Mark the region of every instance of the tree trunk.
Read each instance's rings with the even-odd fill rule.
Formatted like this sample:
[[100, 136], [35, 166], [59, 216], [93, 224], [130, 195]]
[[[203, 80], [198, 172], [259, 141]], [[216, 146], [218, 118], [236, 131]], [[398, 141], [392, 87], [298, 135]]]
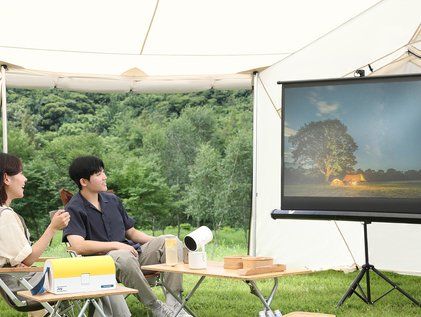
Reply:
[[214, 230], [214, 239], [213, 239], [215, 242], [215, 246], [219, 245], [218, 244], [218, 225], [214, 220], [213, 224]]
[[181, 231], [181, 227], [179, 214], [177, 214], [177, 237], [180, 238]]
[[31, 220], [33, 221], [35, 230], [36, 237], [39, 238], [41, 235], [38, 223], [36, 220], [37, 219], [35, 215], [34, 216], [33, 208], [28, 209], [30, 210]]
[[249, 241], [248, 228], [244, 227], [243, 226], [244, 231], [246, 244], [247, 246], [249, 245]]
[[332, 173], [332, 169], [328, 167], [327, 166], [324, 176], [326, 183], [329, 183], [329, 180]]

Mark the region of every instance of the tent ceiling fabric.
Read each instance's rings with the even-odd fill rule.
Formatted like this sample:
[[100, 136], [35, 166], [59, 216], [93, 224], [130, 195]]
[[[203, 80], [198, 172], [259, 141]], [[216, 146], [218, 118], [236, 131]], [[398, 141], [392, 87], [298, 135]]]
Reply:
[[[9, 87], [47, 88], [52, 87], [67, 89], [95, 91], [186, 91], [211, 88], [242, 88], [251, 86], [250, 74], [237, 74], [249, 70], [266, 67], [290, 55], [377, 4], [380, 0], [328, 0], [312, 1], [266, 0], [256, 1], [248, 0], [214, 1], [180, 0], [125, 0], [114, 2], [76, 0], [71, 2], [50, 0], [38, 1], [4, 0], [1, 7], [3, 12], [0, 22], [0, 60], [23, 68], [9, 67], [7, 78]], [[121, 75], [135, 68], [140, 70], [133, 75]]]
[[[333, 78], [353, 76], [355, 70], [362, 68], [368, 70], [368, 64], [372, 65], [375, 71], [383, 67], [408, 51], [408, 47], [421, 36], [417, 33], [421, 22], [421, 0], [384, 0], [375, 6], [339, 28], [275, 64], [260, 73], [260, 77], [273, 100], [278, 100], [280, 91], [277, 81], [287, 81], [313, 79]], [[277, 103], [273, 106], [277, 109], [281, 108], [281, 103]], [[276, 73], [276, 81], [271, 77]], [[365, 71], [369, 75], [371, 71]]]
[[370, 76], [387, 75], [398, 74], [421, 73], [421, 23], [416, 32], [412, 38], [407, 45], [400, 49], [372, 63], [371, 67], [375, 66], [375, 71], [370, 74]]

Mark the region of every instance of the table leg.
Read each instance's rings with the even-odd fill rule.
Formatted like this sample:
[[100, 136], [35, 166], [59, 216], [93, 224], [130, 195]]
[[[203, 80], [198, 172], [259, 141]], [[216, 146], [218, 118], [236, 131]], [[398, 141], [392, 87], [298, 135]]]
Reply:
[[264, 316], [268, 316], [281, 317], [282, 315], [280, 311], [278, 310], [273, 311], [270, 306], [275, 294], [278, 287], [278, 279], [276, 276], [274, 279], [274, 285], [272, 289], [268, 298], [266, 299], [258, 287], [255, 281], [251, 280], [245, 280], [244, 282], [248, 284], [250, 288], [252, 294], [258, 297], [264, 306]]
[[90, 299], [87, 299], [82, 307], [82, 308], [79, 313], [78, 316], [79, 317], [85, 316], [84, 315], [84, 313], [87, 309], [90, 303]]
[[61, 305], [61, 301], [58, 301], [54, 306], [53, 311], [49, 313], [51, 314], [48, 316], [52, 317], [50, 316], [56, 316], [60, 317], [59, 313], [58, 313], [60, 305]]
[[[61, 316], [57, 313], [57, 310], [48, 303], [44, 302], [40, 302], [41, 305], [46, 309], [49, 314], [50, 312], [50, 316], [54, 316], [56, 315], [59, 317]], [[26, 289], [31, 290], [33, 287], [27, 280], [21, 277], [19, 278], [18, 279], [20, 284], [22, 284]], [[53, 313], [54, 310], [54, 315]]]
[[97, 311], [102, 317], [106, 317], [106, 316], [103, 310], [99, 305], [95, 299], [91, 299], [91, 301], [95, 307]]
[[[60, 307], [60, 313], [64, 316], [75, 316], [74, 307], [75, 306], [77, 301], [71, 302], [73, 301], [63, 301], [60, 305], [64, 307]], [[79, 307], [80, 309], [80, 306]]]
[[[188, 301], [192, 296], [198, 288], [205, 278], [207, 276], [201, 276], [199, 280], [193, 288], [187, 295], [183, 301], [181, 303], [180, 301], [181, 305], [179, 308], [175, 313], [174, 317], [178, 316], [178, 315], [183, 308], [185, 307], [187, 308], [186, 304]], [[194, 314], [191, 315], [195, 316]]]
[[[179, 305], [183, 305], [183, 302], [179, 295], [176, 294], [168, 287], [167, 286], [163, 280], [163, 279], [161, 275], [161, 287], [163, 287], [163, 291], [165, 296], [165, 293], [169, 293], [181, 304]], [[182, 308], [184, 308], [188, 313], [194, 317], [197, 317], [189, 307], [184, 305]]]

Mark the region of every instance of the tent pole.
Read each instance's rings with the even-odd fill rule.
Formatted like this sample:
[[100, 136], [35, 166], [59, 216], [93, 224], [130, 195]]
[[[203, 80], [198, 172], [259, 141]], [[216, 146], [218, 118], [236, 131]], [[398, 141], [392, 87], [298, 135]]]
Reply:
[[6, 72], [7, 66], [5, 65], [1, 65], [1, 95], [2, 117], [2, 129], [3, 153], [7, 153], [8, 151], [8, 145], [7, 138], [8, 134], [7, 127], [7, 110], [6, 89]]
[[257, 237], [257, 217], [256, 213], [257, 197], [257, 138], [257, 111], [258, 89], [258, 73], [254, 71], [253, 76], [253, 138], [253, 168], [252, 191], [252, 205], [250, 226], [249, 241], [249, 250], [248, 254], [253, 256], [257, 255], [256, 254], [257, 245], [256, 247]]

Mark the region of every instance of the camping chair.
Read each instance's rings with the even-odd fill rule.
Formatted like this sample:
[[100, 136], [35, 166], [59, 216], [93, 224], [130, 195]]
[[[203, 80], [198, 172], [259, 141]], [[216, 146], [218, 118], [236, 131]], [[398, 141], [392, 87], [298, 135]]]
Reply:
[[[66, 308], [60, 311], [54, 309], [55, 303], [49, 303], [29, 302], [18, 297], [9, 287], [4, 280], [7, 275], [15, 280], [27, 290], [31, 290], [33, 286], [24, 278], [24, 275], [29, 273], [42, 272], [44, 268], [40, 267], [0, 267], [0, 293], [3, 298], [8, 305], [13, 309], [20, 312], [30, 312], [45, 309], [51, 316], [54, 312], [54, 316], [60, 316], [69, 312], [73, 314], [73, 307], [69, 305], [65, 306]], [[38, 262], [44, 261], [46, 259], [39, 259]]]

